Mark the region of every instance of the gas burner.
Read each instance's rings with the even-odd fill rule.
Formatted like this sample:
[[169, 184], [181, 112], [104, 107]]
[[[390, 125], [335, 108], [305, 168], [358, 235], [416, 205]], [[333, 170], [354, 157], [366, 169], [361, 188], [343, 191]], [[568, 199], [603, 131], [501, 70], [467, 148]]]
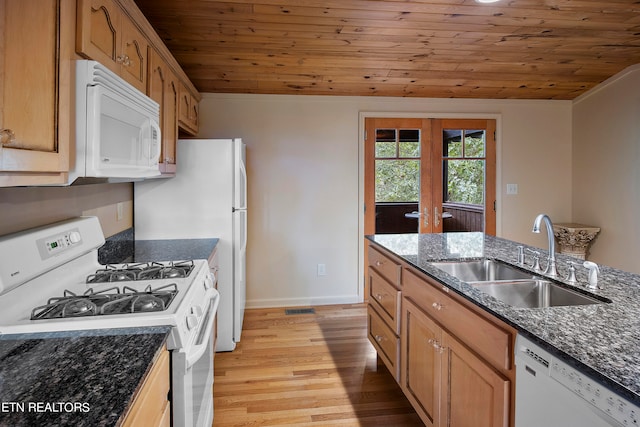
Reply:
[[131, 307], [131, 312], [140, 312], [159, 311], [164, 310], [164, 304], [163, 300], [153, 295], [149, 294], [144, 294], [135, 296], [132, 302]]
[[98, 291], [91, 288], [81, 295], [77, 295], [65, 289], [63, 297], [50, 298], [45, 305], [34, 308], [31, 315], [31, 320], [88, 316], [164, 311], [168, 308], [178, 291], [176, 283], [154, 288], [150, 285], [141, 291], [125, 286], [121, 289], [114, 287]]
[[172, 262], [164, 264], [155, 262], [145, 263], [117, 265], [106, 265], [104, 269], [100, 269], [86, 278], [86, 283], [102, 283], [124, 281], [149, 280], [179, 278], [183, 278], [188, 277], [194, 267], [194, 261], [181, 261], [179, 262]]
[[97, 309], [96, 304], [92, 302], [88, 299], [79, 297], [79, 298], [70, 300], [63, 305], [62, 310], [62, 317], [75, 317], [79, 316], [92, 315], [96, 313]]

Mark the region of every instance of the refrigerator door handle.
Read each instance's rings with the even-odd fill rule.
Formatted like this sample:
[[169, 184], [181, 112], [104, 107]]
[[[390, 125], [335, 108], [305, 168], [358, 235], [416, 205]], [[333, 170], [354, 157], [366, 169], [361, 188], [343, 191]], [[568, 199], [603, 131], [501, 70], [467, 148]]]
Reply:
[[246, 168], [244, 163], [245, 162], [241, 160], [239, 163], [241, 178], [242, 176], [242, 187], [243, 185], [241, 196], [241, 200], [238, 201], [240, 205], [237, 209], [246, 209], [247, 207], [247, 175]]
[[[242, 210], [244, 211], [240, 214], [242, 219], [240, 224], [242, 241], [240, 249], [240, 255], [244, 261], [246, 256], [247, 240], [247, 214], [246, 210]], [[246, 273], [245, 268], [241, 268], [241, 280], [244, 281], [246, 277], [244, 277]]]

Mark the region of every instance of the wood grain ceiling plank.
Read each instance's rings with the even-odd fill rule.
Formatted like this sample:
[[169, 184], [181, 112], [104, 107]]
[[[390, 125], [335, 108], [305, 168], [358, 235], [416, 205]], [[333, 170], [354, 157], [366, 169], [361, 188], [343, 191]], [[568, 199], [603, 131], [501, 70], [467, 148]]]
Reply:
[[[430, 97], [435, 98], [494, 98], [498, 99], [513, 98], [521, 98], [523, 93], [530, 99], [572, 99], [581, 89], [570, 90], [554, 88], [539, 89], [535, 88], [531, 89], [525, 86], [496, 88], [465, 86], [455, 87], [448, 87], [440, 85], [430, 86], [416, 84], [406, 85], [382, 84], [333, 83], [319, 84], [302, 84], [298, 82], [260, 82], [258, 89], [245, 92], [248, 93], [262, 93], [285, 94], [297, 93], [315, 95], [352, 95], [356, 94], [368, 96]], [[205, 85], [207, 91], [223, 93], [227, 91], [234, 92], [236, 82], [232, 83], [222, 81], [208, 80], [203, 82], [193, 81], [196, 85], [201, 84]]]
[[[594, 63], [594, 54], [586, 55], [582, 58], [576, 54], [570, 61], [566, 55], [558, 55], [548, 54], [541, 58], [537, 53], [523, 52], [519, 54], [491, 52], [487, 54], [467, 50], [439, 49], [432, 49], [423, 53], [419, 52], [346, 52], [341, 51], [331, 55], [309, 55], [301, 56], [280, 52], [252, 50], [243, 51], [206, 53], [196, 52], [178, 52], [174, 55], [178, 61], [190, 64], [195, 63], [205, 65], [249, 66], [258, 67], [262, 66], [279, 67], [299, 66], [303, 65], [309, 67], [344, 67], [353, 69], [362, 68], [398, 68], [399, 63], [411, 69], [436, 62], [447, 63], [455, 63], [463, 68], [473, 64], [485, 64], [495, 70], [511, 65], [520, 68], [524, 64], [534, 67], [548, 67], [551, 74], [556, 70], [573, 69], [585, 66], [604, 67], [610, 69], [606, 64], [605, 57], [600, 58]], [[623, 67], [626, 62], [617, 61]]]
[[357, 94], [389, 96], [409, 96], [516, 97], [570, 99], [628, 66], [640, 62], [640, 6], [636, 1], [574, 0], [514, 0], [496, 5], [480, 5], [471, 0], [376, 0], [262, 0], [251, 2], [244, 0], [211, 1], [193, 0], [187, 3], [176, 3], [171, 0], [137, 0], [185, 70], [201, 90], [212, 89], [232, 92], [271, 93]]
[[[183, 31], [188, 34], [200, 31], [206, 31], [222, 21], [239, 25], [245, 23], [251, 28], [259, 24], [280, 24], [285, 29], [292, 26], [313, 26], [310, 30], [340, 31], [344, 32], [351, 28], [353, 32], [361, 32], [369, 28], [412, 29], [416, 30], [423, 29], [427, 30], [432, 29], [483, 31], [493, 30], [500, 31], [509, 31], [510, 27], [555, 28], [563, 29], [575, 32], [582, 31], [627, 31], [634, 32], [638, 31], [638, 24], [634, 21], [627, 23], [629, 16], [619, 17], [612, 16], [607, 19], [592, 19], [581, 17], [570, 19], [524, 17], [482, 16], [424, 14], [420, 19], [393, 19], [392, 17], [379, 19], [327, 17], [319, 18], [315, 17], [291, 15], [260, 15], [259, 20], [255, 15], [249, 14], [224, 14], [217, 19], [200, 15], [191, 17], [177, 17], [158, 19], [155, 23], [160, 29], [175, 25], [175, 21], [179, 21]], [[451, 27], [453, 24], [460, 27]]]

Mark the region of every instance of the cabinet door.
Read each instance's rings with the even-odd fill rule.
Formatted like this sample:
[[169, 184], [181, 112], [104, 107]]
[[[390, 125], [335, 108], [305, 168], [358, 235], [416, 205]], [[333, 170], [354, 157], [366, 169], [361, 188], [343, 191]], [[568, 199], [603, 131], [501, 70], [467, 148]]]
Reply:
[[167, 398], [170, 388], [170, 379], [169, 352], [165, 349], [160, 354], [154, 363], [142, 386], [134, 398], [134, 400], [121, 425], [125, 427], [148, 426], [163, 426], [167, 425], [167, 418], [170, 418], [170, 404]]
[[179, 89], [179, 99], [178, 114], [179, 122], [182, 128], [189, 128], [189, 118], [191, 110], [191, 96], [186, 86], [181, 81]]
[[113, 71], [119, 74], [121, 56], [120, 58], [121, 35], [120, 31], [122, 15], [118, 5], [111, 0], [78, 0], [76, 49], [79, 54], [97, 61], [104, 65]]
[[191, 109], [190, 116], [190, 121], [192, 128], [193, 129], [195, 133], [197, 133], [199, 128], [199, 103], [195, 96], [194, 97], [192, 93], [191, 95], [190, 104]]
[[180, 82], [179, 98], [178, 115], [180, 128], [191, 135], [196, 135], [198, 131], [198, 120], [199, 108], [197, 99], [195, 97], [184, 83]]
[[442, 330], [437, 324], [409, 300], [405, 299], [403, 303], [401, 365], [402, 372], [401, 377], [401, 385], [404, 392], [424, 423], [428, 427], [440, 425], [440, 403], [441, 395], [440, 391], [442, 355], [440, 348]]
[[175, 77], [160, 55], [153, 48], [149, 48], [149, 57], [148, 96], [158, 103], [160, 107], [160, 124], [162, 139], [160, 162], [160, 170], [164, 173], [175, 173], [175, 157], [177, 134], [177, 120], [176, 113], [177, 89], [175, 86]]
[[64, 101], [68, 110], [70, 93], [63, 79], [70, 79], [70, 70], [67, 61], [62, 68], [59, 61], [63, 55], [67, 55], [67, 47], [62, 44], [68, 42], [65, 31], [61, 31], [61, 23], [67, 23], [69, 4], [63, 2], [32, 0], [1, 0], [0, 8], [0, 170], [12, 172], [42, 172], [43, 181], [33, 174], [28, 181], [14, 182], [15, 175], [1, 174], [0, 185], [18, 185], [22, 183], [54, 183], [63, 181], [62, 173], [68, 171], [68, 127], [58, 128], [58, 118], [60, 103]]
[[121, 53], [120, 51], [121, 76], [127, 81], [142, 92], [145, 93], [147, 84], [147, 66], [148, 44], [146, 39], [130, 19], [124, 16], [121, 20]]
[[481, 359], [450, 335], [443, 333], [442, 343], [445, 354], [443, 366], [443, 394], [441, 408], [442, 419], [447, 421], [444, 425], [455, 427], [507, 427], [509, 423], [510, 381], [497, 372]]
[[163, 141], [165, 141], [164, 152], [164, 173], [176, 173], [176, 152], [178, 136], [178, 107], [179, 85], [179, 80], [171, 70], [167, 70], [168, 74], [167, 87], [165, 92], [164, 113]]

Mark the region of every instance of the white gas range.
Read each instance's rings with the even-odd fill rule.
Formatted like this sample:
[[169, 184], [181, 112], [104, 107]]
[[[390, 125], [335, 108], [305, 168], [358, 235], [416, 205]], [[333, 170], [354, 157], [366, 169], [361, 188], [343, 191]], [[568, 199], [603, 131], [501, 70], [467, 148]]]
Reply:
[[97, 260], [97, 249], [104, 244], [104, 236], [96, 217], [83, 217], [0, 237], [0, 333], [4, 334], [168, 325], [172, 327], [167, 343], [168, 350], [172, 350], [173, 426], [199, 426], [210, 425], [213, 418], [213, 402], [211, 392], [213, 381], [213, 327], [219, 301], [219, 295], [206, 260], [192, 260], [169, 262], [136, 264], [100, 265]]

